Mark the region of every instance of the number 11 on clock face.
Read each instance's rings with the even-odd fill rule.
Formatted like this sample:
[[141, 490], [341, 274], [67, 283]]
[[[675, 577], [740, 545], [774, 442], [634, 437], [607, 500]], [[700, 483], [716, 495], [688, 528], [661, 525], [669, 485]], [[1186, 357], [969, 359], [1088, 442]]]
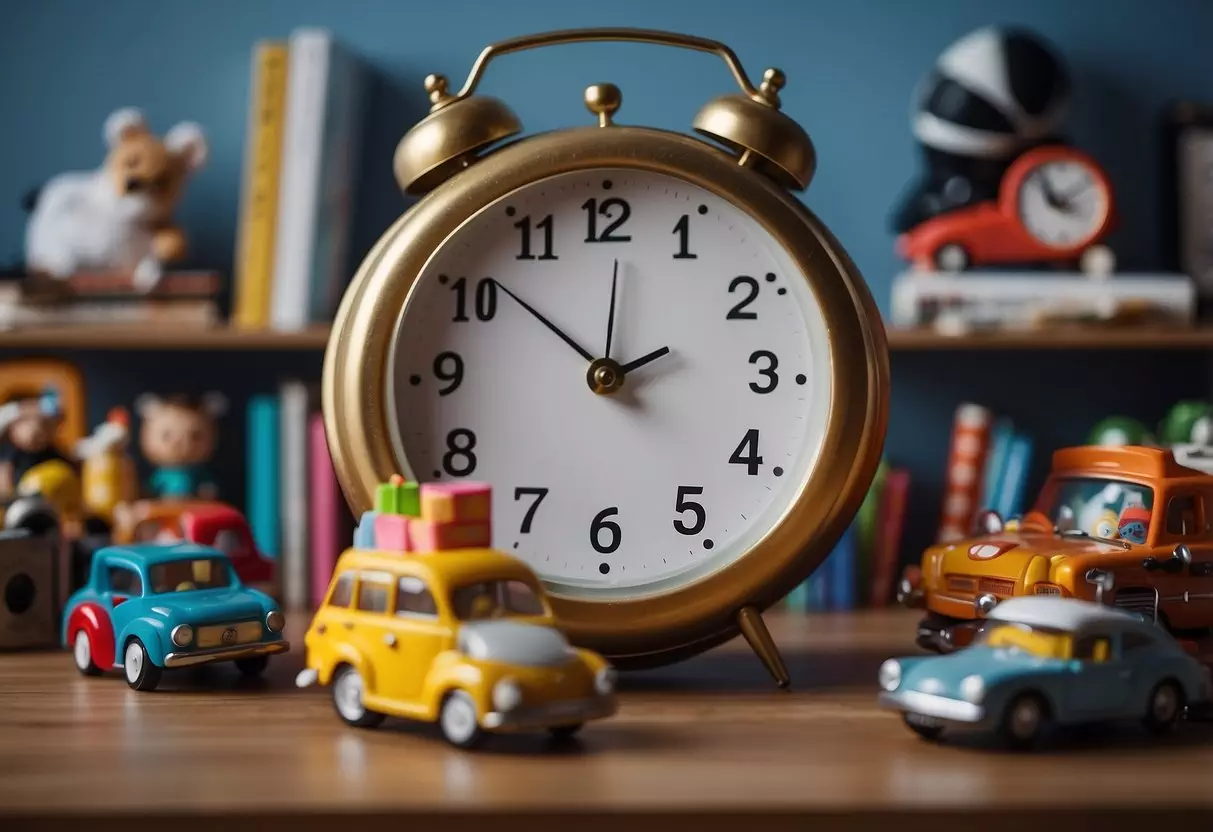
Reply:
[[391, 426], [395, 452], [409, 475], [421, 480], [475, 479], [494, 486], [494, 546], [525, 559], [556, 593], [606, 600], [638, 596], [684, 586], [740, 558], [775, 525], [803, 486], [819, 454], [831, 403], [827, 330], [810, 286], [781, 245], [760, 224], [721, 196], [667, 175], [634, 170], [600, 169], [553, 176], [518, 190], [474, 215], [434, 253], [416, 280], [397, 324], [391, 371]]

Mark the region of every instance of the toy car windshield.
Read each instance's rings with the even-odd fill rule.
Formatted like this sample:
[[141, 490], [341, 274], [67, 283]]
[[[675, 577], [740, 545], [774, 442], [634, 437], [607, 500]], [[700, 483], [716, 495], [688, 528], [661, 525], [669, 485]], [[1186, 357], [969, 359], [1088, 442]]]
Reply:
[[1023, 652], [1043, 658], [1065, 659], [1069, 657], [1071, 639], [1069, 634], [1063, 631], [1029, 626], [1021, 623], [1007, 622], [990, 622], [976, 638], [974, 644]]
[[533, 589], [521, 580], [492, 580], [467, 585], [453, 591], [451, 595], [451, 607], [457, 619], [466, 621], [498, 618], [540, 616], [548, 613], [543, 601]]
[[152, 592], [157, 594], [175, 592], [223, 588], [230, 586], [230, 577], [227, 564], [218, 558], [195, 558], [159, 563], [150, 567], [149, 574]]
[[1035, 509], [1049, 518], [1060, 532], [1081, 532], [1093, 537], [1118, 538], [1118, 528], [1126, 509], [1134, 507], [1150, 512], [1154, 501], [1154, 491], [1150, 487], [1124, 481], [1095, 478], [1059, 478], [1045, 488]]

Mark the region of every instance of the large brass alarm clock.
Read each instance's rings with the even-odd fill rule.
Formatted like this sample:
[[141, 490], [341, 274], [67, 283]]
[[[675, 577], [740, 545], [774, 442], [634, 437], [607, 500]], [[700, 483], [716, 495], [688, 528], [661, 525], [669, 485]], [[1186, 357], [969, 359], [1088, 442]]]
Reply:
[[[712, 40], [649, 30], [588, 29], [523, 36], [484, 48], [458, 93], [439, 75], [426, 78], [432, 111], [400, 140], [393, 167], [405, 192], [424, 196], [389, 228], [362, 263], [340, 306], [325, 357], [322, 407], [337, 473], [349, 503], [359, 512], [371, 506], [374, 486], [396, 472], [420, 481], [469, 479], [493, 485], [493, 546], [524, 559], [544, 582], [572, 641], [596, 649], [622, 668], [661, 665], [700, 652], [741, 632], [782, 686], [789, 676], [759, 614], [804, 580], [829, 552], [867, 492], [884, 445], [889, 391], [887, 348], [879, 314], [859, 273], [828, 230], [790, 193], [807, 187], [817, 164], [809, 135], [779, 108], [784, 73], [770, 68], [755, 88], [730, 48]], [[709, 102], [692, 125], [703, 138], [617, 122], [622, 93], [610, 83], [590, 86], [584, 95], [592, 123], [514, 140], [521, 123], [500, 100], [473, 94], [491, 62], [502, 55], [543, 46], [588, 41], [636, 41], [703, 51], [721, 57], [741, 91]]]

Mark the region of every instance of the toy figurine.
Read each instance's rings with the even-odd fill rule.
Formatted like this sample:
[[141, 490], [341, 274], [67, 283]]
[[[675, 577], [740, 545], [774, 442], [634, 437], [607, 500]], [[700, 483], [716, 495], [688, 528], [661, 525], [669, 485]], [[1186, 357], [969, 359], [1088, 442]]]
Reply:
[[271, 655], [286, 652], [290, 645], [282, 636], [286, 617], [267, 594], [243, 586], [226, 556], [218, 549], [187, 543], [105, 547], [93, 554], [89, 582], [67, 601], [63, 618], [63, 645], [72, 650], [77, 669], [86, 676], [121, 668], [130, 687], [147, 692], [158, 686], [163, 670], [232, 661], [243, 675], [258, 675], [264, 670]]
[[172, 216], [190, 176], [204, 164], [209, 149], [200, 126], [186, 121], [175, 126], [161, 139], [151, 133], [141, 112], [128, 107], [109, 115], [103, 133], [109, 151], [103, 166], [95, 171], [63, 173], [47, 182], [38, 193], [26, 232], [26, 269], [64, 279], [81, 270], [131, 270], [134, 284], [143, 290], [154, 287], [162, 275], [164, 263], [183, 259], [187, 248], [184, 232], [172, 223]]
[[1137, 420], [1128, 417], [1112, 416], [1099, 421], [1088, 434], [1087, 443], [1091, 445], [1114, 447], [1129, 445], [1156, 445], [1155, 438], [1147, 427]]
[[67, 461], [55, 446], [54, 437], [63, 415], [58, 396], [53, 390], [47, 390], [38, 397], [14, 400], [0, 406], [0, 500], [13, 496], [20, 480], [34, 467], [50, 461]]
[[99, 518], [112, 525], [115, 506], [138, 499], [138, 484], [134, 461], [129, 452], [129, 415], [125, 409], [116, 408], [110, 411], [105, 422], [99, 426], [92, 435], [78, 441], [76, 452], [82, 463], [82, 483], [85, 508], [89, 515]]
[[151, 496], [172, 499], [199, 497], [212, 500], [217, 495], [217, 487], [206, 467], [214, 452], [217, 439], [216, 419], [226, 411], [227, 401], [220, 393], [209, 393], [199, 399], [182, 395], [163, 398], [148, 393], [140, 398], [136, 406], [143, 423], [140, 433], [140, 447], [144, 458], [156, 468], [148, 484]]
[[1205, 447], [1213, 446], [1213, 405], [1203, 401], [1183, 401], [1174, 405], [1168, 412], [1159, 427], [1159, 438], [1165, 445], [1185, 445], [1190, 444]]
[[391, 715], [438, 723], [447, 742], [463, 749], [476, 745], [486, 732], [546, 730], [556, 738], [572, 737], [586, 721], [609, 716], [615, 711], [615, 670], [597, 653], [571, 647], [559, 630], [542, 585], [523, 561], [489, 548], [490, 488], [474, 483], [420, 485], [395, 477], [377, 489], [376, 510], [363, 515], [355, 545], [339, 558], [329, 590], [306, 635], [307, 666], [296, 678], [300, 688], [317, 683], [331, 685], [336, 713], [351, 726], [374, 727]]
[[1200, 707], [1213, 700], [1213, 676], [1164, 631], [1136, 615], [1108, 606], [1075, 599], [1026, 597], [1009, 600], [992, 609], [987, 625], [971, 648], [945, 656], [890, 659], [880, 667], [881, 705], [900, 712], [907, 727], [924, 738], [935, 741], [952, 728], [992, 729], [1011, 747], [1026, 748], [1036, 744], [1050, 726], [1135, 719], [1155, 734], [1170, 730], [1183, 715], [1185, 704]]

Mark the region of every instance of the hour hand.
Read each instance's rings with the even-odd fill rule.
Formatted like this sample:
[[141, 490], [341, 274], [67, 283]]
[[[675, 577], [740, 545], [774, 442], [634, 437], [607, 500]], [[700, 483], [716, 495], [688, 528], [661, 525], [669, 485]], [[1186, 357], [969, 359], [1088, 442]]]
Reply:
[[621, 370], [625, 375], [669, 353], [670, 351], [669, 346], [664, 346], [621, 366]]
[[494, 278], [490, 278], [496, 286], [510, 297], [577, 352], [583, 358], [587, 361], [592, 362], [594, 357], [533, 307], [523, 300]]

